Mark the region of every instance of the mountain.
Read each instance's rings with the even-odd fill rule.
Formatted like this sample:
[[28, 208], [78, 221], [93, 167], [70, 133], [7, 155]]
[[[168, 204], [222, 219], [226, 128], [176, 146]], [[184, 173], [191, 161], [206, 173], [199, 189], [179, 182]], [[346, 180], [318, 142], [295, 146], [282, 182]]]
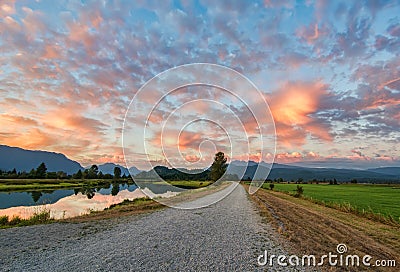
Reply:
[[[263, 180], [267, 178], [272, 180], [282, 178], [289, 181], [297, 181], [300, 177], [305, 181], [307, 181], [315, 179], [320, 181], [327, 180], [331, 180], [335, 179], [340, 182], [348, 182], [355, 179], [359, 182], [368, 183], [374, 182], [378, 183], [393, 182], [400, 182], [400, 178], [399, 173], [400, 167], [391, 167], [363, 170], [327, 168], [310, 168], [298, 166], [280, 164], [274, 163], [270, 172], [270, 165], [264, 162], [258, 163], [251, 161], [247, 162], [241, 161], [233, 161], [228, 165], [227, 174], [234, 175], [242, 179]], [[179, 171], [190, 173], [190, 170], [182, 169], [169, 169], [165, 167], [158, 166], [148, 172], [144, 171], [134, 177], [138, 179], [152, 179], [156, 180], [159, 178], [157, 173], [167, 179], [177, 176]], [[188, 177], [184, 177], [188, 180]]]
[[393, 175], [398, 177], [399, 179], [400, 177], [400, 167], [379, 167], [381, 168], [376, 168], [368, 169], [368, 171], [369, 171], [382, 174]]
[[268, 173], [268, 179], [275, 179], [282, 178], [286, 180], [296, 180], [300, 178], [306, 181], [314, 179], [321, 180], [328, 180], [335, 179], [344, 182], [356, 179], [360, 182], [400, 182], [400, 167], [390, 167], [362, 170], [327, 168], [311, 168], [279, 164], [274, 164], [270, 172], [269, 171], [269, 164], [261, 163], [257, 170], [258, 163], [253, 162], [249, 162], [249, 166], [246, 167], [246, 162], [232, 161], [228, 167], [228, 173], [237, 175], [243, 179], [265, 179]]
[[[321, 180], [330, 180], [335, 179], [343, 182], [355, 179], [359, 182], [400, 182], [400, 167], [386, 167], [374, 168], [363, 170], [347, 169], [325, 168], [312, 168], [297, 166], [278, 164], [274, 163], [270, 172], [270, 165], [264, 162], [258, 163], [251, 161], [247, 162], [243, 161], [232, 161], [227, 168], [227, 174], [237, 175], [239, 178], [248, 179], [264, 180], [268, 175], [268, 179], [275, 179], [282, 178], [286, 180], [296, 180], [300, 178], [306, 181], [314, 179]], [[21, 148], [0, 145], [0, 169], [8, 171], [14, 168], [18, 171], [24, 171], [28, 172], [33, 168], [37, 168], [41, 162], [45, 163], [49, 172], [59, 171], [63, 171], [69, 174], [76, 173], [79, 169], [84, 170], [84, 168], [77, 162], [69, 159], [64, 155], [60, 153], [41, 151], [26, 150]], [[98, 166], [100, 172], [112, 174], [116, 166], [121, 168], [122, 173], [128, 175], [129, 172], [139, 178], [150, 179], [155, 178], [154, 170], [143, 172], [133, 166], [129, 170], [122, 166], [111, 163], [106, 163]], [[183, 171], [190, 173], [190, 170]], [[164, 170], [162, 168], [157, 170]]]
[[137, 168], [134, 166], [133, 166], [129, 168], [129, 172], [133, 175], [136, 175], [142, 172], [142, 171]]
[[16, 147], [12, 147], [4, 145], [0, 145], [0, 169], [5, 170], [11, 170], [15, 167], [17, 171], [24, 171], [29, 172], [32, 168], [36, 168], [43, 162], [45, 163], [49, 172], [58, 171], [63, 171], [69, 174], [76, 173], [79, 169], [83, 170], [84, 169], [78, 162], [68, 159], [64, 154], [52, 152], [27, 150], [20, 148]]
[[140, 170], [134, 166], [130, 167], [129, 170], [127, 168], [117, 164], [111, 163], [104, 163], [106, 164], [98, 165], [99, 172], [100, 171], [104, 174], [114, 174], [114, 169], [115, 167], [119, 167], [121, 170], [121, 175], [125, 175], [128, 176], [131, 174], [129, 173], [130, 171], [132, 175], [136, 175], [142, 171]]
[[125, 175], [129, 176], [129, 172], [128, 169], [120, 165], [112, 163], [104, 163], [106, 164], [98, 165], [98, 169], [100, 173], [100, 171], [104, 174], [110, 174], [114, 175], [114, 169], [115, 167], [119, 167], [121, 170], [121, 176], [125, 174]]

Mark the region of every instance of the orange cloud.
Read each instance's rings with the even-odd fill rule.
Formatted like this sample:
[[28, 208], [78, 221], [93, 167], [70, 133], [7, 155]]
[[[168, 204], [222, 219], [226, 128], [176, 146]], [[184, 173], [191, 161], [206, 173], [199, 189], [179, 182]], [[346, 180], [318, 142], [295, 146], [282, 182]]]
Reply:
[[15, 13], [15, 0], [9, 0], [11, 1], [7, 1], [7, 3], [1, 3], [0, 6], [0, 16], [3, 17], [7, 15], [10, 15]]
[[297, 151], [293, 151], [295, 152], [287, 153], [289, 152], [280, 153], [276, 154], [275, 158], [275, 162], [280, 163], [290, 163], [304, 161], [304, 160], [309, 161], [317, 160], [321, 159], [321, 157], [318, 153], [311, 151], [305, 153], [301, 153]]
[[278, 143], [287, 147], [304, 145], [306, 137], [310, 134], [326, 141], [331, 141], [332, 137], [329, 132], [329, 127], [310, 115], [314, 113], [319, 109], [320, 99], [327, 94], [327, 86], [320, 82], [309, 83], [301, 82], [287, 82], [282, 87], [267, 98], [276, 124]]
[[61, 52], [60, 54], [61, 48], [59, 46], [55, 45], [46, 44], [45, 49], [44, 47], [44, 52], [42, 57], [46, 59], [53, 59], [60, 58], [61, 56]]
[[38, 125], [38, 122], [35, 120], [27, 117], [11, 115], [9, 114], [0, 114], [0, 127], [8, 126], [10, 125], [19, 126], [23, 126]]
[[201, 142], [205, 140], [207, 138], [203, 138], [203, 136], [201, 133], [184, 131], [179, 135], [179, 139], [178, 144], [180, 149], [183, 150], [190, 148], [196, 149], [200, 146]]
[[18, 132], [4, 133], [0, 134], [0, 141], [4, 144], [11, 146], [15, 146], [27, 149], [45, 149], [50, 147], [56, 144], [59, 140], [58, 138], [54, 137], [43, 131], [37, 128], [33, 128], [23, 132]]
[[259, 162], [264, 161], [262, 160], [269, 161], [270, 160], [269, 155], [271, 154], [266, 154], [266, 155], [263, 159], [260, 152], [257, 153], [251, 154], [244, 154], [237, 156], [236, 156], [232, 159], [242, 161], [248, 161], [250, 160], [255, 162]]
[[281, 163], [295, 162], [300, 161], [303, 159], [303, 155], [302, 154], [298, 152], [294, 152], [290, 153], [286, 152], [287, 153], [282, 153], [276, 154], [275, 158], [276, 162]]
[[197, 162], [201, 159], [201, 157], [194, 155], [186, 155], [185, 158], [185, 160], [192, 163]]
[[395, 83], [400, 81], [400, 77], [390, 80], [389, 80], [385, 82], [384, 82], [378, 86], [379, 91], [380, 90], [384, 88], [385, 86], [392, 87], [389, 85], [393, 85], [391, 84], [396, 85], [392, 83]]
[[320, 35], [322, 34], [319, 27], [317, 23], [313, 23], [315, 24], [311, 24], [308, 26], [304, 26], [298, 29], [296, 33], [298, 37], [304, 40], [309, 44], [311, 44], [315, 43], [315, 41], [319, 39]]

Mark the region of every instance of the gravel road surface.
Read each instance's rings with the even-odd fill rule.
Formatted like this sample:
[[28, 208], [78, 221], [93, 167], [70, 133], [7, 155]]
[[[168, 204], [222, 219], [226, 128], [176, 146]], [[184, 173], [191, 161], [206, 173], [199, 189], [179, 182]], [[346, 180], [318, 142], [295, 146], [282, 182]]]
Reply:
[[223, 200], [206, 208], [187, 210], [169, 208], [148, 214], [86, 223], [58, 223], [0, 230], [0, 270], [5, 271], [267, 271], [288, 271], [288, 268], [272, 267], [258, 267], [256, 258], [266, 250], [271, 254], [280, 254], [285, 253], [276, 241], [274, 232], [270, 226], [262, 223], [261, 219], [242, 186], [238, 186], [230, 195]]

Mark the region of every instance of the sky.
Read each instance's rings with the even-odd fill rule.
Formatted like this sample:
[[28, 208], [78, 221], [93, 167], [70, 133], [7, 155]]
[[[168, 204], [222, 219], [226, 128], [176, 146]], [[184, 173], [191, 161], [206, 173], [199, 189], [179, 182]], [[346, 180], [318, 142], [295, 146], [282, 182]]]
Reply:
[[[85, 166], [112, 162], [125, 165], [122, 144], [122, 130], [126, 113], [129, 119], [125, 124], [129, 146], [124, 151], [130, 155], [129, 164], [146, 169], [146, 162], [196, 168], [210, 165], [214, 152], [222, 150], [229, 154], [229, 159], [264, 161], [320, 167], [363, 168], [400, 165], [400, 1], [211, 1], [207, 0], [143, 1], [11, 1], [0, 1], [0, 144], [36, 150], [59, 152]], [[209, 86], [187, 86], [169, 94], [158, 105], [155, 100], [163, 89], [142, 88], [150, 79], [169, 69], [191, 63], [208, 63], [222, 65], [234, 70], [253, 82], [263, 97], [259, 98], [254, 91], [243, 90], [242, 97], [236, 98], [220, 88]], [[256, 124], [251, 113], [264, 110], [269, 120], [261, 124], [269, 127], [259, 136], [260, 124]], [[241, 98], [261, 101], [246, 108]], [[270, 139], [266, 146], [259, 146], [262, 136]], [[273, 144], [272, 125], [277, 133]], [[142, 114], [154, 108], [151, 116]], [[208, 120], [198, 120], [204, 113]], [[146, 138], [141, 132], [148, 127]], [[147, 91], [135, 97], [139, 90]]]

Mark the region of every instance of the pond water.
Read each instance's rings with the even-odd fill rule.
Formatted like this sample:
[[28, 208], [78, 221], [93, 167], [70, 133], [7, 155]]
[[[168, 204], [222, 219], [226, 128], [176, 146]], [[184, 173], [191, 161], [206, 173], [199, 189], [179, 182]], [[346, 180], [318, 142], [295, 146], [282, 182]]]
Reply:
[[119, 203], [126, 199], [132, 200], [136, 198], [145, 197], [148, 193], [152, 196], [165, 197], [169, 197], [175, 195], [181, 190], [177, 189], [172, 192], [159, 185], [154, 186], [150, 183], [145, 187], [146, 194], [135, 185], [119, 184], [121, 185], [111, 185], [107, 188], [96, 188], [64, 189], [49, 191], [13, 192], [9, 193], [5, 192], [0, 192], [0, 216], [6, 215], [10, 218], [17, 216], [24, 218], [29, 218], [34, 214], [45, 210], [50, 211], [50, 217], [57, 219], [75, 217], [81, 215], [86, 214], [93, 210], [103, 210], [111, 205]]

